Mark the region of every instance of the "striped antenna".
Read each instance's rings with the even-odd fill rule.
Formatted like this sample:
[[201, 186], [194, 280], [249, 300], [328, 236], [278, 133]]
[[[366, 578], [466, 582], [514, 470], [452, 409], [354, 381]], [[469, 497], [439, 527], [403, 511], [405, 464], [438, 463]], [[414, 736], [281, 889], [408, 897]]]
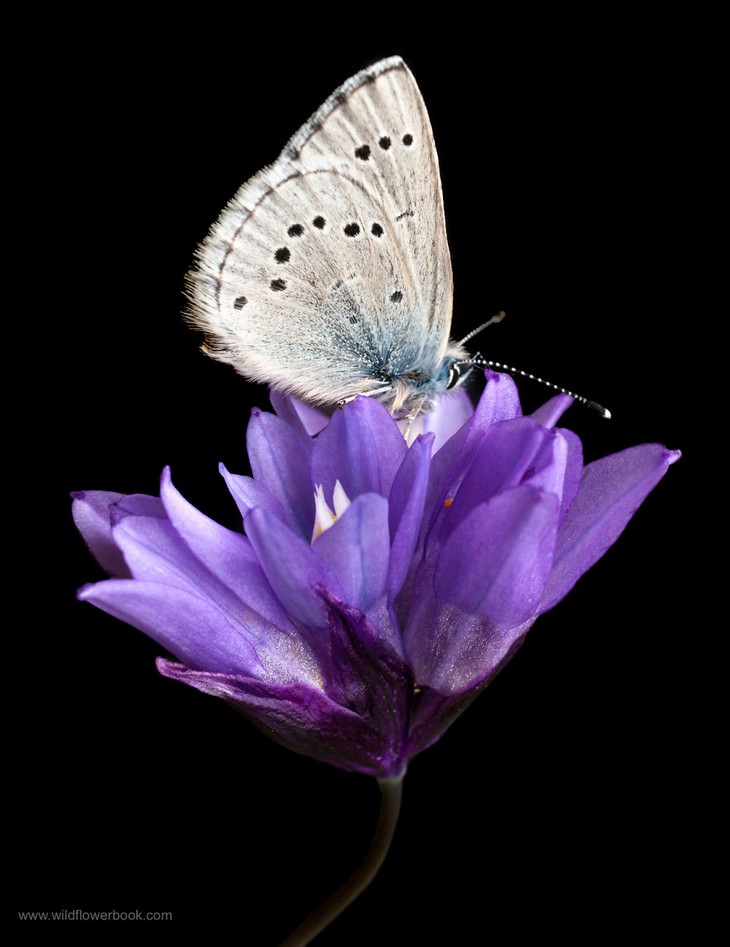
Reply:
[[473, 330], [460, 340], [458, 344], [462, 345], [471, 339], [489, 326], [500, 322], [504, 319], [506, 315], [505, 311], [500, 311], [500, 312]]
[[[469, 359], [457, 362], [456, 364], [484, 368], [490, 368], [505, 371], [511, 374], [516, 374], [571, 397], [576, 401], [591, 409], [597, 411], [603, 418], [611, 419], [611, 413], [608, 409], [596, 402], [526, 371], [495, 361], [485, 359], [478, 353]], [[501, 322], [505, 315], [504, 310], [500, 312], [465, 336], [458, 344], [462, 344], [468, 341], [488, 326]]]

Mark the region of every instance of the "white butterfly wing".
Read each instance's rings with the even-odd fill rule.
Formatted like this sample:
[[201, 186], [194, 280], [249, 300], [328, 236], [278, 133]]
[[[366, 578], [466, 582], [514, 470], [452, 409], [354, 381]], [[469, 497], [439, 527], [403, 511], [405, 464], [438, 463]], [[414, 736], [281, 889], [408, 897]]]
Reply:
[[225, 210], [198, 251], [196, 265], [190, 275], [191, 321], [206, 334], [205, 351], [247, 376], [316, 403], [331, 403], [399, 384], [409, 377], [434, 375], [447, 348], [452, 306], [452, 278], [437, 157], [427, 110], [413, 76], [400, 58], [394, 56], [358, 73], [337, 89], [291, 140], [276, 162], [245, 183]]

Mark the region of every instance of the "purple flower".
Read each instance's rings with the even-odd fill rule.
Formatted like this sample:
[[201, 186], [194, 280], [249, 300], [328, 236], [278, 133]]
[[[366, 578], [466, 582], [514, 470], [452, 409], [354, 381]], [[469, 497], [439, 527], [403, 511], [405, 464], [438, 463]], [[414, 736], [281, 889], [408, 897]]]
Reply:
[[77, 493], [73, 506], [77, 524], [100, 563], [114, 578], [81, 588], [79, 597], [144, 631], [182, 663], [158, 659], [159, 672], [229, 701], [264, 731], [289, 748], [346, 769], [385, 778], [402, 775], [410, 758], [434, 742], [511, 656], [536, 618], [561, 600], [580, 577], [615, 541], [638, 506], [679, 455], [655, 444], [636, 446], [583, 467], [581, 444], [575, 433], [554, 426], [571, 399], [558, 395], [531, 416], [522, 416], [515, 384], [507, 375], [492, 374], [475, 410], [463, 392], [442, 400], [434, 412], [421, 418], [410, 447], [397, 423], [377, 401], [359, 397], [329, 419], [291, 399], [272, 394], [276, 414], [254, 411], [246, 436], [253, 478], [221, 471], [243, 518], [245, 535], [217, 524], [186, 502], [163, 472], [160, 497], [93, 492]]

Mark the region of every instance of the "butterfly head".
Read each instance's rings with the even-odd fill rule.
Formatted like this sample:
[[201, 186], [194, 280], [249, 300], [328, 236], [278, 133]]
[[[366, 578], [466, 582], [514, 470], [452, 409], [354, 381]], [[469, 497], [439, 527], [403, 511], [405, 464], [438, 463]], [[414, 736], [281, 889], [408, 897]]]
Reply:
[[455, 343], [451, 343], [445, 355], [432, 366], [415, 368], [401, 373], [391, 375], [383, 374], [382, 385], [364, 393], [381, 401], [396, 418], [412, 417], [432, 409], [438, 397], [462, 384], [472, 370], [470, 358], [463, 348]]

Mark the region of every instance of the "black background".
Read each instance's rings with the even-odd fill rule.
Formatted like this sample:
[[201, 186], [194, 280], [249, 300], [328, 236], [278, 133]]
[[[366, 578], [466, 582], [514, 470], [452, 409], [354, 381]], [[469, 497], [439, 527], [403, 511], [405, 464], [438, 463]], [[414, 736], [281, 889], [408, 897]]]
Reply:
[[[482, 353], [558, 381], [611, 407], [613, 422], [573, 406], [565, 420], [583, 439], [588, 460], [648, 440], [686, 451], [639, 512], [619, 542], [559, 607], [538, 622], [518, 656], [440, 742], [410, 765], [401, 824], [388, 861], [369, 891], [316, 944], [511, 944], [539, 936], [591, 943], [601, 935], [645, 938], [702, 924], [697, 882], [701, 810], [708, 783], [702, 662], [713, 648], [690, 605], [696, 511], [688, 483], [698, 459], [689, 416], [707, 408], [691, 353], [702, 305], [693, 216], [702, 181], [696, 155], [699, 119], [680, 25], [611, 22], [449, 23], [421, 18], [418, 33], [382, 19], [370, 29], [351, 8], [339, 28], [306, 30], [272, 7], [263, 23], [227, 19], [212, 9], [170, 29], [130, 20], [57, 24], [47, 28], [43, 91], [29, 94], [32, 238], [27, 243], [29, 319], [18, 331], [31, 357], [23, 430], [28, 442], [13, 478], [20, 511], [26, 476], [35, 476], [17, 555], [22, 583], [7, 590], [24, 604], [11, 626], [21, 654], [12, 662], [16, 805], [8, 815], [22, 843], [13, 859], [17, 910], [173, 911], [173, 922], [75, 925], [67, 934], [172, 941], [191, 931], [253, 947], [274, 945], [357, 864], [375, 821], [378, 794], [372, 781], [326, 767], [271, 744], [217, 700], [159, 677], [153, 663], [160, 649], [144, 635], [75, 600], [79, 585], [103, 577], [71, 525], [68, 491], [81, 488], [157, 493], [160, 469], [170, 463], [177, 488], [205, 512], [234, 527], [237, 514], [217, 474], [217, 462], [246, 473], [244, 434], [251, 405], [267, 406], [267, 393], [199, 354], [196, 337], [181, 320], [183, 278], [196, 245], [239, 184], [276, 156], [291, 134], [342, 80], [373, 60], [398, 52], [407, 59], [425, 96], [439, 151], [456, 286], [453, 335], [458, 338], [502, 307], [509, 318], [478, 340]], [[20, 934], [54, 942], [58, 928], [24, 922]], [[526, 411], [546, 400], [545, 390], [520, 383]]]

